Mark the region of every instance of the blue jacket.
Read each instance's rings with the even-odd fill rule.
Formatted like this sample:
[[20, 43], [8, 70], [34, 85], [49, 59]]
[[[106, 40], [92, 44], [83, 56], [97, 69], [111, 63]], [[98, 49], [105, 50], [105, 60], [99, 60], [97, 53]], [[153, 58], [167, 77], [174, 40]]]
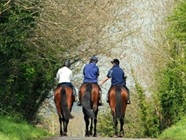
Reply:
[[114, 65], [108, 72], [107, 77], [110, 78], [111, 78], [111, 86], [116, 85], [121, 85], [125, 86], [126, 84], [125, 79], [124, 81], [124, 76], [125, 74], [123, 70], [118, 66], [120, 65]]
[[99, 74], [99, 69], [96, 64], [96, 63], [93, 62], [93, 63], [86, 64], [83, 70], [84, 80], [83, 78], [83, 83], [89, 82], [92, 83], [97, 83], [97, 81]]

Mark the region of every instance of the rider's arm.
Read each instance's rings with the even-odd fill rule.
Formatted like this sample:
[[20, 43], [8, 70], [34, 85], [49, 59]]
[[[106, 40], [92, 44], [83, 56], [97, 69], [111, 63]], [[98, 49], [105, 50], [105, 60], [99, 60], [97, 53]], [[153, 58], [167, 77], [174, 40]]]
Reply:
[[102, 86], [108, 79], [112, 77], [112, 72], [113, 72], [111, 68], [108, 72], [107, 77], [100, 82], [100, 86]]
[[101, 86], [110, 78], [108, 77], [107, 77], [100, 82], [100, 86]]

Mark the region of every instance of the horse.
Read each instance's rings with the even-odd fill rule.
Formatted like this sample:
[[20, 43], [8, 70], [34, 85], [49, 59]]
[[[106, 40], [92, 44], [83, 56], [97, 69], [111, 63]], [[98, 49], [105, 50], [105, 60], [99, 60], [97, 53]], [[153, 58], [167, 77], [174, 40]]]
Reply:
[[85, 137], [87, 137], [91, 136], [96, 137], [97, 135], [97, 127], [96, 129], [97, 121], [98, 110], [99, 102], [99, 98], [100, 98], [99, 94], [100, 88], [98, 84], [92, 83], [83, 83], [80, 88], [79, 93], [80, 103], [81, 101], [82, 106], [82, 110], [84, 115], [85, 127]]
[[[109, 100], [109, 103], [108, 101], [111, 111], [111, 113], [113, 118], [113, 122], [115, 134], [114, 138], [115, 137], [123, 137], [124, 135], [124, 130], [123, 125], [124, 127], [124, 121], [125, 113], [127, 105], [127, 100], [128, 96], [127, 89], [124, 87], [120, 85], [114, 85], [116, 86], [112, 86], [109, 90], [108, 96]], [[118, 126], [118, 119], [120, 123], [120, 129], [118, 133], [118, 131], [117, 124]]]
[[[73, 96], [73, 89], [70, 87], [63, 85], [61, 85], [57, 87], [54, 92], [54, 100], [57, 111], [57, 113], [59, 118], [60, 130], [60, 136], [67, 136], [68, 127], [69, 119], [71, 119], [74, 117], [71, 114], [71, 112], [73, 104], [74, 97]], [[62, 127], [62, 122], [63, 124], [63, 130]]]

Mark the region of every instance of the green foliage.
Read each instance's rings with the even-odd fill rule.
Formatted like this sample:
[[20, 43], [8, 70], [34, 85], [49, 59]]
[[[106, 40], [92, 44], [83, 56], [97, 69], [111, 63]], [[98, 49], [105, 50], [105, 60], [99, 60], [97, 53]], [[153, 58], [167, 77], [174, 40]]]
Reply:
[[143, 131], [142, 137], [157, 137], [159, 133], [158, 127], [159, 128], [158, 118], [156, 114], [155, 108], [154, 108], [155, 106], [153, 102], [145, 96], [145, 92], [140, 84], [136, 81], [135, 88], [137, 93], [138, 99], [139, 111], [139, 115], [140, 121], [143, 129], [142, 133]]
[[42, 139], [42, 138], [51, 136], [51, 134], [50, 134], [44, 130], [39, 128], [37, 128], [31, 125], [29, 125], [24, 121], [20, 121], [19, 119], [19, 122], [15, 121], [15, 117], [13, 120], [11, 117], [4, 117], [0, 116], [0, 139], [7, 140], [28, 140], [33, 139], [31, 140], [38, 139], [36, 140]]
[[32, 121], [36, 114], [39, 107], [42, 103], [47, 97], [49, 92], [52, 87], [54, 74], [53, 73], [53, 68], [55, 68], [55, 63], [50, 61], [47, 57], [47, 53], [43, 51], [39, 51], [35, 48], [30, 40], [35, 37], [35, 30], [37, 26], [37, 20], [39, 17], [41, 6], [41, 1], [35, 0], [31, 1], [25, 0], [19, 0], [15, 1], [4, 2], [0, 3], [0, 31], [0, 68], [1, 66], [0, 75], [1, 79], [0, 84], [0, 98], [3, 99], [0, 103], [1, 114], [10, 114], [14, 112], [18, 112], [22, 114], [28, 121]]
[[171, 127], [167, 129], [164, 131], [163, 132], [158, 138], [159, 139], [166, 140], [170, 139], [169, 140], [171, 139], [172, 140], [185, 140], [186, 138], [186, 124], [185, 126], [186, 121], [186, 117], [185, 117], [180, 120], [182, 121], [180, 121]]
[[164, 73], [159, 77], [161, 77], [159, 85], [159, 89], [160, 91], [158, 95], [159, 95], [159, 100], [161, 101], [162, 113], [163, 118], [162, 119], [162, 129], [164, 129], [169, 126], [170, 126], [180, 120], [181, 117], [185, 114], [186, 100], [185, 90], [186, 90], [185, 82], [186, 82], [184, 74], [186, 69], [185, 70], [186, 67], [179, 65], [178, 65], [175, 64], [170, 67], [170, 65], [165, 71], [161, 72]]
[[186, 92], [186, 52], [185, 48], [186, 44], [185, 39], [186, 41], [186, 19], [185, 21], [186, 13], [186, 1], [184, 0], [183, 1], [179, 3], [178, 7], [176, 7], [173, 13], [169, 18], [169, 21], [170, 25], [168, 29], [168, 38], [170, 38], [169, 43], [170, 41], [170, 47], [168, 51], [169, 53], [170, 60], [167, 64], [165, 69], [160, 71], [157, 75], [158, 82], [158, 97], [160, 101], [161, 110], [161, 114], [162, 116], [160, 120], [160, 129], [163, 130], [179, 121], [181, 117], [185, 115], [186, 99], [185, 90]]
[[168, 18], [169, 24], [171, 24], [170, 29], [169, 27], [170, 32], [169, 30], [169, 35], [170, 35], [172, 36], [168, 36], [174, 39], [177, 39], [181, 41], [185, 42], [186, 34], [186, 1], [184, 0], [182, 0], [175, 9], [172, 15]]

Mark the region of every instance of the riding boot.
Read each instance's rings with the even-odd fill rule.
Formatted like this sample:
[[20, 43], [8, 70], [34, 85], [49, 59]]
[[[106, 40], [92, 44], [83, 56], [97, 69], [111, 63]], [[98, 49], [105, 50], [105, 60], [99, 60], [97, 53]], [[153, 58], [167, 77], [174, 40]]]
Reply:
[[102, 106], [103, 105], [102, 100], [102, 93], [100, 89], [99, 94], [99, 106]]
[[79, 95], [79, 100], [77, 102], [77, 106], [81, 106], [80, 98], [81, 98]]
[[73, 88], [73, 101], [76, 102], [77, 102], [77, 95], [75, 87], [73, 86], [72, 90]]
[[128, 88], [126, 87], [128, 95], [127, 102], [127, 104], [131, 104], [130, 97], [130, 92]]
[[108, 93], [106, 98], [106, 102], [109, 103], [109, 93]]

